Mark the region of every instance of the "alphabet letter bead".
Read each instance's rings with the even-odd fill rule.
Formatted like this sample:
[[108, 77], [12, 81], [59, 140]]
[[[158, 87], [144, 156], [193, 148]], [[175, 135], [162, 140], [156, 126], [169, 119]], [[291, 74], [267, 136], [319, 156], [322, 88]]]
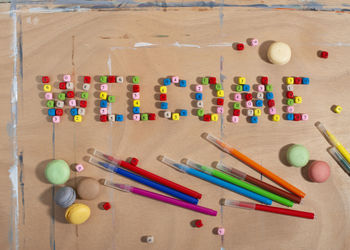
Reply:
[[53, 108], [54, 106], [54, 101], [53, 100], [49, 100], [48, 102], [47, 100], [46, 106], [49, 108]]
[[242, 107], [241, 106], [239, 102], [235, 102], [233, 105], [234, 110], [235, 109], [239, 109], [238, 110]]
[[302, 103], [302, 97], [298, 96], [295, 96], [294, 101], [294, 102], [298, 104]]
[[203, 116], [203, 120], [208, 122], [211, 121], [211, 115], [210, 114], [206, 114]]
[[264, 99], [264, 96], [263, 92], [258, 92], [257, 95], [257, 99]]
[[68, 91], [66, 95], [68, 99], [69, 98], [74, 98], [74, 96], [75, 96], [73, 91]]
[[71, 115], [74, 116], [78, 115], [78, 109], [76, 108], [72, 108], [70, 111]]
[[183, 109], [181, 110], [180, 111], [180, 116], [185, 116], [185, 118], [188, 114], [187, 110]]
[[248, 110], [247, 111], [247, 115], [249, 116], [253, 116], [254, 114], [254, 110], [250, 109]]
[[258, 123], [258, 117], [257, 116], [253, 116], [250, 118], [250, 122], [253, 123]]
[[244, 77], [239, 77], [238, 79], [238, 83], [242, 85], [244, 85], [246, 82], [246, 78]]
[[287, 91], [293, 91], [294, 89], [293, 85], [287, 85]]
[[180, 117], [179, 113], [172, 113], [172, 119], [175, 120], [179, 120], [180, 118]]
[[197, 112], [197, 116], [200, 117], [204, 116], [204, 110], [202, 109], [198, 109]]
[[[154, 113], [150, 113], [148, 116], [149, 120], [156, 120], [156, 114]], [[181, 117], [181, 114], [180, 115]], [[133, 159], [134, 159], [134, 158], [133, 157]], [[137, 163], [136, 164], [137, 166]]]
[[42, 78], [42, 82], [45, 83], [49, 83], [50, 79], [48, 76], [43, 76]]
[[296, 121], [300, 121], [301, 119], [301, 114], [294, 114], [294, 120]]
[[250, 91], [250, 85], [246, 84], [244, 84], [243, 87], [243, 91], [247, 92]]
[[60, 121], [60, 116], [53, 116], [53, 123], [59, 123]]
[[292, 99], [287, 99], [287, 105], [289, 106], [293, 106], [294, 104], [294, 100]]
[[334, 107], [334, 112], [339, 114], [340, 112], [341, 114], [342, 108], [342, 107], [338, 105]]
[[88, 92], [82, 92], [81, 94], [81, 98], [87, 100], [89, 95]]
[[108, 84], [101, 84], [100, 87], [101, 91], [108, 91]]
[[146, 242], [149, 243], [153, 243], [154, 241], [154, 237], [152, 236], [147, 236], [146, 238]]
[[133, 107], [133, 113], [135, 114], [139, 114], [140, 112], [140, 108], [138, 107]]
[[115, 101], [115, 96], [108, 96], [107, 100], [108, 100], [109, 103], [114, 103]]
[[82, 116], [80, 115], [75, 115], [74, 118], [74, 122], [81, 122], [82, 120]]
[[115, 121], [122, 122], [123, 120], [123, 115], [121, 115], [117, 114], [115, 117]]
[[287, 91], [286, 93], [286, 97], [291, 99], [294, 98], [294, 95], [292, 91]]
[[100, 121], [103, 122], [107, 122], [108, 118], [107, 115], [101, 115], [100, 117]]
[[252, 39], [250, 42], [251, 46], [255, 47], [258, 46], [258, 39]]
[[56, 114], [55, 109], [54, 108], [50, 108], [49, 110], [48, 108], [48, 115], [51, 116], [55, 116]]
[[74, 86], [75, 85], [71, 82], [67, 82], [66, 87], [68, 90], [73, 90]]
[[166, 111], [165, 113], [164, 111], [164, 117], [167, 118], [171, 118], [171, 112], [170, 111]]
[[107, 83], [107, 76], [100, 76], [100, 82], [105, 83]]
[[61, 108], [65, 107], [64, 106], [64, 102], [59, 100], [57, 101], [56, 102], [56, 107]]
[[272, 98], [271, 100], [268, 100], [267, 105], [268, 103], [268, 107], [274, 107], [275, 106], [275, 102]]
[[87, 101], [83, 100], [82, 99], [79, 103], [79, 106], [83, 108], [86, 108], [87, 106]]
[[217, 105], [222, 106], [224, 103], [224, 99], [222, 98], [217, 98]]
[[56, 116], [62, 116], [63, 114], [63, 109], [58, 108], [58, 110], [57, 108], [55, 112]]
[[276, 114], [274, 115], [273, 115], [272, 119], [274, 119], [272, 120], [276, 122], [280, 121], [280, 115]]
[[47, 84], [45, 84], [43, 88], [45, 92], [51, 92], [52, 88], [51, 85]]
[[252, 94], [250, 93], [246, 93], [245, 96], [246, 101], [252, 100]]
[[243, 86], [241, 85], [236, 85], [236, 91], [238, 92], [242, 92], [243, 90]]
[[100, 108], [100, 114], [103, 115], [107, 115], [108, 111], [108, 109], [106, 108]]
[[76, 105], [76, 100], [74, 99], [70, 100], [69, 101], [69, 106], [71, 107], [75, 107]]
[[254, 116], [261, 116], [261, 110], [259, 109], [255, 109], [254, 112]]
[[261, 84], [266, 85], [268, 84], [268, 77], [267, 76], [263, 76], [262, 78], [261, 76]]
[[197, 107], [199, 108], [203, 108], [204, 106], [204, 105], [203, 101], [197, 101]]
[[133, 120], [138, 121], [140, 121], [140, 114], [133, 114]]
[[301, 84], [302, 80], [301, 77], [294, 77], [294, 84]]
[[84, 83], [82, 88], [84, 89], [82, 90], [88, 91], [90, 88], [90, 84], [86, 83]]
[[167, 99], [167, 95], [165, 94], [160, 94], [160, 101], [166, 101]]
[[216, 77], [209, 77], [209, 84], [216, 84], [217, 82], [216, 81]]
[[91, 81], [91, 77], [89, 76], [84, 76], [84, 83], [90, 83]]
[[302, 84], [304, 84], [308, 85], [310, 81], [309, 78], [305, 78], [307, 77], [303, 78], [302, 79]]
[[116, 76], [108, 76], [107, 81], [109, 83], [115, 83], [116, 81]]
[[133, 102], [133, 106], [136, 107], [140, 107], [140, 101], [138, 100], [134, 100]]
[[69, 75], [64, 75], [63, 77], [63, 81], [67, 82], [71, 81], [71, 76]]
[[215, 85], [215, 88], [217, 91], [222, 90], [222, 84], [218, 83]]
[[163, 81], [164, 86], [169, 86], [171, 83], [171, 79], [169, 78], [165, 78]]
[[186, 87], [187, 85], [187, 84], [186, 80], [180, 80], [179, 82], [179, 86], [182, 87]]
[[257, 107], [262, 107], [263, 105], [263, 101], [261, 100], [256, 100], [255, 105]]
[[66, 84], [68, 83], [64, 82], [60, 82], [59, 85], [59, 89], [63, 89], [62, 90], [66, 89]]
[[203, 86], [198, 84], [198, 86], [197, 84], [195, 88], [196, 92], [202, 92], [203, 90]]
[[287, 106], [287, 112], [289, 113], [293, 113], [294, 111], [294, 106]]
[[249, 108], [253, 107], [253, 104], [251, 100], [250, 101], [246, 101], [245, 106]]
[[302, 114], [302, 120], [305, 121], [309, 119], [309, 118], [308, 114]]
[[266, 99], [269, 100], [274, 98], [274, 96], [272, 92], [267, 92], [266, 95]]
[[[140, 79], [139, 78], [138, 76], [133, 76], [132, 81], [134, 84], [138, 84]], [[169, 80], [170, 80], [170, 79], [169, 78]]]
[[328, 52], [326, 51], [321, 51], [320, 56], [320, 57], [325, 59], [328, 58]]
[[[160, 93], [162, 93], [166, 94], [167, 92], [167, 87], [165, 86], [161, 86], [160, 89]], [[136, 86], [135, 84], [134, 86]]]
[[114, 114], [110, 114], [109, 116], [108, 114], [108, 121], [115, 121], [115, 115]]
[[218, 121], [218, 114], [211, 114], [211, 120], [214, 121]]
[[202, 93], [196, 93], [195, 95], [195, 99], [198, 100], [202, 100]]
[[121, 76], [119, 76], [116, 78], [116, 82], [119, 83], [123, 83], [123, 77]]
[[290, 113], [289, 112], [286, 116], [287, 120], [294, 120], [294, 114]]
[[224, 90], [220, 90], [218, 91], [217, 92], [217, 97], [224, 97]]
[[52, 100], [53, 96], [54, 95], [50, 92], [46, 93], [45, 94], [45, 99], [48, 100]]
[[162, 109], [166, 109], [164, 110], [168, 109], [168, 103], [166, 102], [161, 102], [160, 107]]
[[223, 114], [224, 112], [224, 110], [222, 106], [218, 106], [220, 107], [217, 107], [217, 113], [219, 114]]
[[241, 95], [242, 94], [236, 93], [234, 95], [234, 100], [237, 101], [241, 101], [242, 98]]
[[202, 81], [202, 85], [208, 85], [209, 83], [209, 78], [207, 77], [203, 77], [201, 83]]
[[270, 109], [269, 107], [269, 114], [272, 115], [276, 114], [276, 108], [275, 107], [271, 107]]
[[236, 49], [240, 51], [243, 50], [244, 50], [244, 44], [240, 43], [239, 42], [236, 46]]
[[240, 110], [238, 109], [234, 109], [233, 112], [233, 116], [239, 116], [240, 114]]
[[137, 99], [136, 100], [140, 99], [140, 95], [139, 92], [134, 92], [132, 95], [133, 99]]
[[292, 77], [287, 77], [286, 82], [288, 84], [294, 84], [294, 78]]
[[[135, 84], [134, 86], [133, 84], [133, 92], [139, 92], [140, 90], [140, 85]], [[166, 88], [166, 87], [165, 86], [165, 88]]]
[[232, 116], [232, 122], [234, 123], [238, 123], [239, 121], [239, 117], [237, 116]]
[[178, 76], [174, 76], [173, 78], [172, 76], [172, 83], [179, 83], [179, 77]]
[[86, 115], [85, 114], [85, 108], [78, 108], [78, 114], [82, 116]]
[[84, 169], [83, 165], [79, 164], [78, 163], [75, 167], [76, 171], [78, 172], [82, 172]]
[[103, 108], [107, 108], [108, 104], [106, 100], [101, 100], [100, 103], [100, 107]]
[[270, 92], [274, 89], [273, 88], [271, 84], [267, 84], [266, 87], [266, 91]]
[[260, 92], [264, 92], [265, 90], [265, 86], [261, 84], [259, 84], [258, 87], [258, 91]]

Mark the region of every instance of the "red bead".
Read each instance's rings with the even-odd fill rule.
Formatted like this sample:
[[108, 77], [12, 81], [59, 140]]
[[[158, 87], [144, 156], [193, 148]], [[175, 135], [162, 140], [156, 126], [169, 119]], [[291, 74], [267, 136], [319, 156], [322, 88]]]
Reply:
[[195, 222], [195, 226], [199, 228], [203, 226], [203, 224], [201, 220], [196, 220]]
[[133, 85], [133, 92], [139, 92], [140, 90], [140, 85]]
[[42, 78], [42, 82], [45, 83], [49, 83], [50, 79], [48, 76], [43, 76]]
[[206, 114], [203, 116], [203, 120], [208, 122], [211, 121], [211, 115], [210, 114]]
[[269, 99], [271, 100], [268, 100], [267, 105], [268, 103], [268, 107], [274, 107], [275, 105], [275, 101], [273, 99]]
[[287, 91], [286, 93], [286, 97], [290, 99], [293, 99], [294, 97], [294, 95], [292, 91]]
[[233, 116], [240, 116], [240, 110], [238, 109], [234, 109], [233, 112]]
[[148, 116], [149, 120], [156, 120], [156, 114], [154, 113], [149, 113]]
[[167, 99], [167, 95], [165, 94], [160, 94], [160, 101], [166, 101]]
[[239, 50], [244, 50], [244, 45], [245, 44], [239, 43], [236, 45], [236, 49]]
[[83, 100], [82, 100], [78, 103], [81, 105], [79, 106], [83, 108], [87, 107], [87, 101]]
[[104, 210], [108, 210], [112, 207], [111, 206], [109, 202], [105, 202], [103, 205]]
[[326, 51], [321, 51], [321, 55], [320, 53], [321, 58], [326, 58], [324, 59], [328, 58], [328, 52]]
[[60, 82], [59, 85], [59, 89], [66, 89], [66, 82]]
[[91, 81], [91, 77], [89, 76], [84, 76], [84, 83], [90, 83]]
[[100, 117], [100, 121], [103, 122], [107, 122], [108, 118], [108, 116], [106, 115], [101, 115]]
[[268, 77], [264, 76], [262, 77], [261, 78], [261, 84], [266, 85], [268, 84]]
[[56, 116], [62, 116], [63, 114], [63, 109], [56, 109], [55, 112]]
[[130, 164], [134, 166], [138, 166], [137, 165], [139, 161], [138, 159], [134, 157], [134, 158], [131, 159]]
[[224, 103], [224, 99], [222, 98], [218, 98], [217, 101], [217, 105], [218, 105], [222, 106]]
[[246, 93], [245, 96], [246, 101], [252, 100], [252, 94], [250, 93]]
[[300, 121], [302, 117], [301, 118], [301, 114], [294, 114], [294, 121]]
[[294, 84], [301, 84], [302, 80], [302, 78], [300, 77], [294, 77]]
[[116, 76], [108, 76], [107, 80], [109, 84], [110, 83], [115, 83], [116, 81]]
[[66, 98], [74, 98], [74, 96], [75, 96], [73, 91], [68, 91], [66, 96], [68, 97]]
[[216, 77], [209, 77], [209, 83], [212, 84], [216, 84]]

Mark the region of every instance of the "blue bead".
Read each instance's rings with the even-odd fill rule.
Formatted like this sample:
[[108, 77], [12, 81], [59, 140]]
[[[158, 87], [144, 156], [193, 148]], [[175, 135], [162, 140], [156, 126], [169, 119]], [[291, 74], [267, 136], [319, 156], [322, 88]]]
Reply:
[[107, 108], [108, 102], [105, 100], [101, 100], [100, 103], [100, 107], [103, 108]]
[[120, 122], [123, 121], [123, 115], [116, 115], [115, 118], [115, 120]]
[[266, 99], [269, 100], [274, 98], [274, 96], [272, 92], [267, 92], [266, 95]]
[[250, 122], [253, 123], [258, 123], [258, 117], [257, 116], [253, 116], [250, 118]]
[[309, 78], [302, 78], [302, 84], [304, 84], [308, 85], [310, 81]]
[[50, 108], [52, 109], [48, 109], [48, 115], [51, 116], [55, 116], [56, 113], [54, 108]]
[[168, 103], [166, 102], [161, 102], [161, 109], [168, 109]]
[[247, 92], [250, 91], [250, 85], [246, 84], [244, 84], [243, 87], [243, 91]]
[[179, 82], [179, 86], [182, 87], [186, 87], [186, 80], [180, 80]]
[[138, 107], [133, 107], [133, 113], [135, 114], [139, 114], [140, 112], [140, 108]]
[[183, 109], [181, 110], [180, 111], [180, 116], [187, 116], [187, 110]]
[[76, 108], [72, 108], [70, 111], [71, 115], [73, 116], [78, 115], [78, 109]]
[[203, 96], [202, 93], [196, 93], [195, 95], [195, 99], [198, 100], [202, 100]]
[[255, 105], [257, 107], [262, 107], [263, 105], [263, 101], [261, 100], [256, 100]]
[[294, 120], [294, 114], [290, 113], [288, 113], [286, 117], [288, 121], [289, 120]]
[[169, 86], [171, 83], [171, 79], [169, 78], [165, 78], [163, 82], [164, 86]]

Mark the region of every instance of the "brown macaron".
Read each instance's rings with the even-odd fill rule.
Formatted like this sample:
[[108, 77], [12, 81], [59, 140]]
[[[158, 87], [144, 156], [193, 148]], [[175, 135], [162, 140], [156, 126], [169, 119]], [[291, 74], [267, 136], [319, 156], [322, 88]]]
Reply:
[[100, 192], [100, 183], [95, 179], [90, 177], [86, 177], [79, 181], [77, 188], [77, 192], [80, 198], [84, 200], [91, 200], [96, 199]]

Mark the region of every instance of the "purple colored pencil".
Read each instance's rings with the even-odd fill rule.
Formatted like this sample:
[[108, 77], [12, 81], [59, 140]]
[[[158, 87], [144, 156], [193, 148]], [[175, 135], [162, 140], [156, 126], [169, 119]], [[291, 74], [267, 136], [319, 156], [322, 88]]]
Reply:
[[180, 200], [170, 197], [149, 191], [128, 185], [110, 182], [106, 180], [105, 179], [103, 185], [113, 188], [118, 189], [122, 191], [134, 193], [143, 196], [160, 201], [177, 206], [189, 209], [194, 211], [213, 216], [217, 216], [217, 211], [204, 207], [196, 205]]

